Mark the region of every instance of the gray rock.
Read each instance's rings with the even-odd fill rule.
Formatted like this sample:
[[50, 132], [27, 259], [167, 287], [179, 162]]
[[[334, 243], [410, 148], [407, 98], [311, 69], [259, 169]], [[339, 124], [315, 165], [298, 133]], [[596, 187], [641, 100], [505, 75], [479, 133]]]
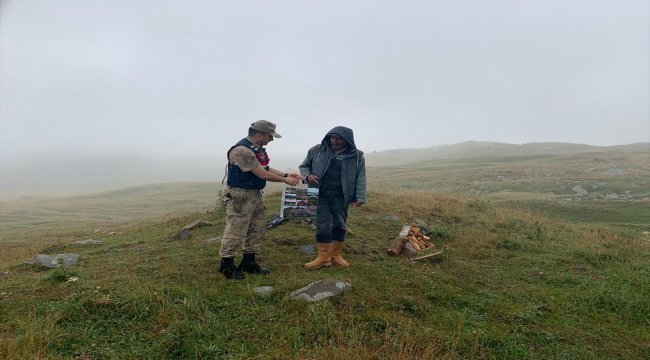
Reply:
[[619, 175], [623, 173], [623, 170], [618, 168], [611, 168], [604, 172], [605, 176], [606, 175], [612, 176]]
[[204, 226], [212, 226], [215, 224], [201, 220], [197, 220], [187, 225], [182, 229], [185, 230], [191, 230]]
[[265, 298], [271, 296], [273, 292], [274, 288], [271, 286], [260, 286], [253, 289], [254, 293], [259, 296]]
[[619, 196], [617, 194], [613, 193], [610, 193], [605, 196], [605, 199], [611, 200], [615, 200], [619, 199]]
[[222, 240], [222, 236], [218, 236], [220, 237], [210, 238], [206, 240], [205, 241], [206, 244], [211, 244], [220, 243]]
[[424, 220], [417, 218], [415, 219], [414, 219], [412, 223], [418, 226], [427, 227], [428, 227], [428, 225]]
[[417, 250], [407, 241], [404, 246], [402, 250], [401, 255], [411, 257], [413, 257], [417, 255]]
[[59, 254], [53, 255], [39, 254], [35, 256], [31, 259], [27, 260], [26, 264], [37, 265], [49, 268], [57, 268], [61, 266], [60, 261], [66, 266], [70, 266], [74, 265], [78, 262], [79, 254], [71, 253], [65, 254]]
[[72, 245], [86, 245], [101, 244], [105, 242], [101, 240], [99, 240], [89, 239], [87, 240], [80, 240], [72, 243]]
[[289, 298], [296, 300], [303, 300], [309, 302], [315, 302], [329, 297], [336, 296], [353, 286], [350, 283], [334, 279], [326, 279], [314, 282], [300, 289], [294, 291], [289, 294]]
[[301, 245], [300, 248], [300, 250], [307, 254], [314, 255], [316, 252], [314, 245]]
[[185, 229], [183, 230], [173, 237], [173, 239], [178, 240], [182, 240], [191, 238], [192, 235], [189, 230], [185, 230]]
[[65, 254], [57, 254], [56, 256], [56, 260], [59, 261], [63, 261], [63, 265], [70, 266], [74, 265], [78, 262], [79, 254], [72, 253], [69, 253]]
[[587, 196], [588, 192], [580, 186], [575, 186], [571, 189], [579, 196]]
[[120, 232], [109, 232], [105, 235], [109, 236], [116, 235], [122, 235], [122, 233]]

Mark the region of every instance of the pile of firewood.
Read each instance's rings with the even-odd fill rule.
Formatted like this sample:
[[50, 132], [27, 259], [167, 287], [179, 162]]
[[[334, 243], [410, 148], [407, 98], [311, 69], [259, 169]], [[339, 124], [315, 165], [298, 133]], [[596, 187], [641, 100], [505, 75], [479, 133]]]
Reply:
[[[435, 246], [430, 241], [429, 243], [430, 238], [422, 233], [418, 225], [413, 224], [411, 225], [404, 226], [387, 251], [388, 255], [397, 255], [401, 254], [404, 247], [408, 243], [412, 249], [411, 248], [410, 254], [416, 253], [422, 250], [430, 249]], [[427, 258], [434, 256], [440, 255], [444, 252], [440, 251], [438, 252], [418, 257], [411, 257], [412, 260], [417, 260]]]
[[418, 251], [428, 249], [434, 246], [429, 242], [430, 238], [427, 236], [421, 233], [419, 226], [415, 225], [410, 225], [408, 234], [407, 238], [410, 244]]

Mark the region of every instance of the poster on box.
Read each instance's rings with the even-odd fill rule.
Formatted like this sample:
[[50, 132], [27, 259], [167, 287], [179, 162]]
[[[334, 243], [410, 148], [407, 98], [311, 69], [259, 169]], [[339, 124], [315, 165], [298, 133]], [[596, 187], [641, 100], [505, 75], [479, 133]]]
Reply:
[[287, 219], [295, 217], [315, 217], [318, 200], [318, 188], [308, 188], [305, 184], [294, 187], [287, 186], [283, 191], [281, 201], [281, 209], [280, 214], [283, 219]]

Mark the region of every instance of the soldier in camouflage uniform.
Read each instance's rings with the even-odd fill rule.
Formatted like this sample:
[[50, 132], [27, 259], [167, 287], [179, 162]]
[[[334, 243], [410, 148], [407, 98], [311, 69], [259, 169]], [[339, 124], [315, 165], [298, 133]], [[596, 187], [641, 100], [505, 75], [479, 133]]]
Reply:
[[[219, 270], [227, 279], [245, 279], [244, 272], [256, 274], [268, 274], [270, 270], [260, 267], [256, 261], [255, 256], [259, 249], [266, 230], [266, 223], [264, 219], [264, 206], [262, 191], [267, 181], [282, 182], [292, 186], [297, 185], [301, 180], [301, 176], [296, 173], [286, 173], [269, 167], [269, 158], [264, 147], [275, 138], [282, 137], [275, 132], [276, 127], [274, 123], [264, 120], [260, 120], [250, 125], [248, 136], [230, 148], [227, 154], [228, 162], [227, 185], [225, 190], [224, 199], [226, 206], [226, 224], [220, 250], [221, 262]], [[234, 258], [241, 247], [243, 251], [243, 258], [239, 266], [235, 267]]]

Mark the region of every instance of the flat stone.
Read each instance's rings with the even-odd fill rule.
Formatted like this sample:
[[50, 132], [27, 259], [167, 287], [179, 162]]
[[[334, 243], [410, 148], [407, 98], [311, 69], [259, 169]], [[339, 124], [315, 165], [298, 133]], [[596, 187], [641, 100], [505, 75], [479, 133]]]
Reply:
[[183, 230], [173, 237], [173, 239], [180, 240], [188, 239], [191, 238], [192, 235], [189, 230], [183, 229]]
[[273, 294], [274, 288], [271, 286], [260, 286], [253, 289], [254, 293], [259, 296], [264, 298], [268, 297]]
[[80, 240], [72, 243], [72, 245], [86, 245], [101, 244], [105, 242], [101, 240], [99, 240], [89, 239], [87, 240]]
[[611, 168], [604, 172], [605, 175], [613, 176], [614, 175], [619, 175], [623, 173], [624, 172], [622, 169], [616, 168]]
[[109, 236], [116, 235], [122, 235], [122, 233], [120, 232], [109, 232], [105, 235]]
[[329, 297], [336, 296], [353, 286], [349, 283], [344, 281], [333, 279], [326, 279], [314, 282], [300, 289], [294, 291], [290, 293], [289, 298], [297, 300], [303, 300], [309, 302], [315, 302]]
[[71, 253], [65, 254], [57, 254], [55, 255], [39, 254], [30, 259], [26, 261], [27, 264], [38, 265], [49, 268], [57, 268], [61, 266], [60, 261], [62, 261], [64, 266], [70, 266], [74, 265], [78, 262], [79, 254]]
[[300, 248], [300, 250], [307, 254], [308, 254], [312, 255], [316, 253], [316, 249], [315, 249], [314, 245], [301, 245]]
[[397, 216], [393, 215], [385, 215], [380, 219], [383, 221], [390, 221], [395, 222], [400, 220], [401, 219]]
[[197, 220], [193, 222], [186, 225], [185, 226], [183, 229], [184, 230], [191, 230], [204, 226], [212, 226], [215, 224], [201, 220]]
[[579, 196], [585, 196], [589, 193], [585, 189], [580, 186], [575, 186], [571, 189]]

